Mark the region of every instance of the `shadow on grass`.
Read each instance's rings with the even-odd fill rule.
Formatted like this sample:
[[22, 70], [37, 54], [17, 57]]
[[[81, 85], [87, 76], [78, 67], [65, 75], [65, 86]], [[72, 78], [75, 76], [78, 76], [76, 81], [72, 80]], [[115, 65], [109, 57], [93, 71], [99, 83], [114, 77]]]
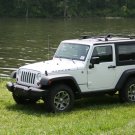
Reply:
[[[96, 110], [101, 110], [103, 109], [110, 110], [115, 107], [116, 108], [122, 107], [135, 106], [135, 104], [129, 103], [121, 103], [120, 104], [119, 99], [117, 95], [113, 96], [103, 96], [101, 97], [97, 96], [99, 97], [84, 98], [76, 101], [74, 107], [70, 113], [69, 111], [68, 114], [80, 111]], [[44, 103], [43, 102], [39, 103], [41, 102], [35, 104], [29, 105], [20, 105], [16, 104], [8, 105], [7, 108], [8, 110], [13, 111], [21, 112], [31, 115], [39, 115], [43, 114], [48, 116], [52, 116], [52, 113], [49, 113], [46, 111]], [[63, 113], [66, 114], [67, 114], [67, 113]], [[53, 115], [55, 116], [54, 113]]]
[[44, 103], [29, 104], [27, 105], [20, 105], [15, 103], [11, 105], [8, 105], [6, 108], [11, 111], [13, 111], [22, 112], [30, 115], [39, 114], [50, 114], [46, 112], [48, 111], [46, 111]]
[[76, 110], [80, 109], [84, 110], [93, 109], [91, 110], [105, 109], [105, 108], [108, 109], [112, 108], [114, 106], [120, 106], [122, 105], [119, 100], [118, 95], [112, 96], [105, 95], [103, 96], [98, 96], [89, 98], [85, 98], [78, 100], [75, 104], [75, 108]]

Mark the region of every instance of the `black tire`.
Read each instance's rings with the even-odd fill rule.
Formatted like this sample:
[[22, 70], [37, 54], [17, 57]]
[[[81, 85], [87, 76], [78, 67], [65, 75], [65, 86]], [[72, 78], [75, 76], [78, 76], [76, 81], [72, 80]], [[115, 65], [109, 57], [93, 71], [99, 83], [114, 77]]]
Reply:
[[31, 104], [37, 103], [35, 102], [39, 99], [31, 99], [23, 97], [24, 96], [19, 96], [13, 93], [13, 98], [17, 104], [24, 104], [22, 105]]
[[130, 78], [132, 79], [129, 79], [125, 86], [124, 86], [122, 90], [119, 91], [119, 97], [121, 102], [135, 102], [135, 78]]
[[66, 112], [71, 110], [74, 104], [74, 96], [73, 92], [70, 87], [66, 86], [68, 85], [61, 84], [56, 85], [52, 86], [49, 90], [49, 92], [46, 97], [45, 101], [45, 105], [48, 112]]

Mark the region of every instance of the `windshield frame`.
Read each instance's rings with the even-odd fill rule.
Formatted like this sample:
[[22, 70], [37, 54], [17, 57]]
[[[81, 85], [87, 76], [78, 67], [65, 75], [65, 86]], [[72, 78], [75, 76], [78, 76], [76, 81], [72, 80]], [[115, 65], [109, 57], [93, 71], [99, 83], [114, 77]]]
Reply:
[[[60, 43], [60, 44], [54, 55], [54, 58], [61, 58], [75, 60], [81, 61], [85, 61], [87, 57], [88, 53], [90, 49], [90, 45], [75, 43], [66, 43], [68, 42], [65, 43], [64, 42]], [[68, 47], [67, 46], [73, 47], [77, 47], [77, 45], [79, 50], [80, 48], [78, 47], [82, 47], [82, 50], [84, 46], [85, 47], [83, 51], [87, 51], [85, 53], [85, 55], [83, 55], [77, 58], [73, 57], [68, 57], [56, 54], [59, 53], [60, 49], [62, 49], [63, 45], [64, 46]]]

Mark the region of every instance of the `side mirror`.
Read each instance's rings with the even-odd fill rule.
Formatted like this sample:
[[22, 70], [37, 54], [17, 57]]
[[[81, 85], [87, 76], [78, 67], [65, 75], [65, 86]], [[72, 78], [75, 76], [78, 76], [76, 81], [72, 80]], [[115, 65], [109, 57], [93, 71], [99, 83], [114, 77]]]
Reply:
[[100, 58], [98, 57], [92, 57], [90, 61], [91, 64], [99, 64], [100, 62]]
[[91, 65], [90, 64], [89, 68], [94, 68], [94, 64], [99, 64], [100, 62], [100, 58], [98, 57], [92, 57], [90, 61]]

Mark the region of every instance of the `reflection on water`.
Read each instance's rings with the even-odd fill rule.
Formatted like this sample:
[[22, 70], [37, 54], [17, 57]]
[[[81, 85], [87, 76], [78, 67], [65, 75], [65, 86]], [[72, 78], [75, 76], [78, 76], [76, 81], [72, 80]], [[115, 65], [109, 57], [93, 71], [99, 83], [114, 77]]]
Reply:
[[[8, 77], [11, 73], [11, 72], [15, 70], [19, 67], [23, 65], [46, 60], [53, 55], [55, 49], [58, 45], [61, 40], [75, 38], [79, 38], [81, 34], [82, 35], [93, 35], [110, 33], [121, 34], [134, 34], [135, 30], [135, 19], [115, 19], [111, 18], [107, 19], [99, 18], [92, 18], [88, 19], [83, 19], [61, 20], [57, 20], [35, 19], [0, 19], [0, 76], [3, 77]], [[48, 43], [50, 47], [50, 49], [49, 47], [50, 52], [49, 56], [48, 54]]]
[[2, 78], [7, 77], [9, 77], [10, 73], [13, 71], [17, 70], [17, 68], [9, 68], [3, 67], [5, 68], [1, 67], [0, 68], [0, 77], [4, 77]]

